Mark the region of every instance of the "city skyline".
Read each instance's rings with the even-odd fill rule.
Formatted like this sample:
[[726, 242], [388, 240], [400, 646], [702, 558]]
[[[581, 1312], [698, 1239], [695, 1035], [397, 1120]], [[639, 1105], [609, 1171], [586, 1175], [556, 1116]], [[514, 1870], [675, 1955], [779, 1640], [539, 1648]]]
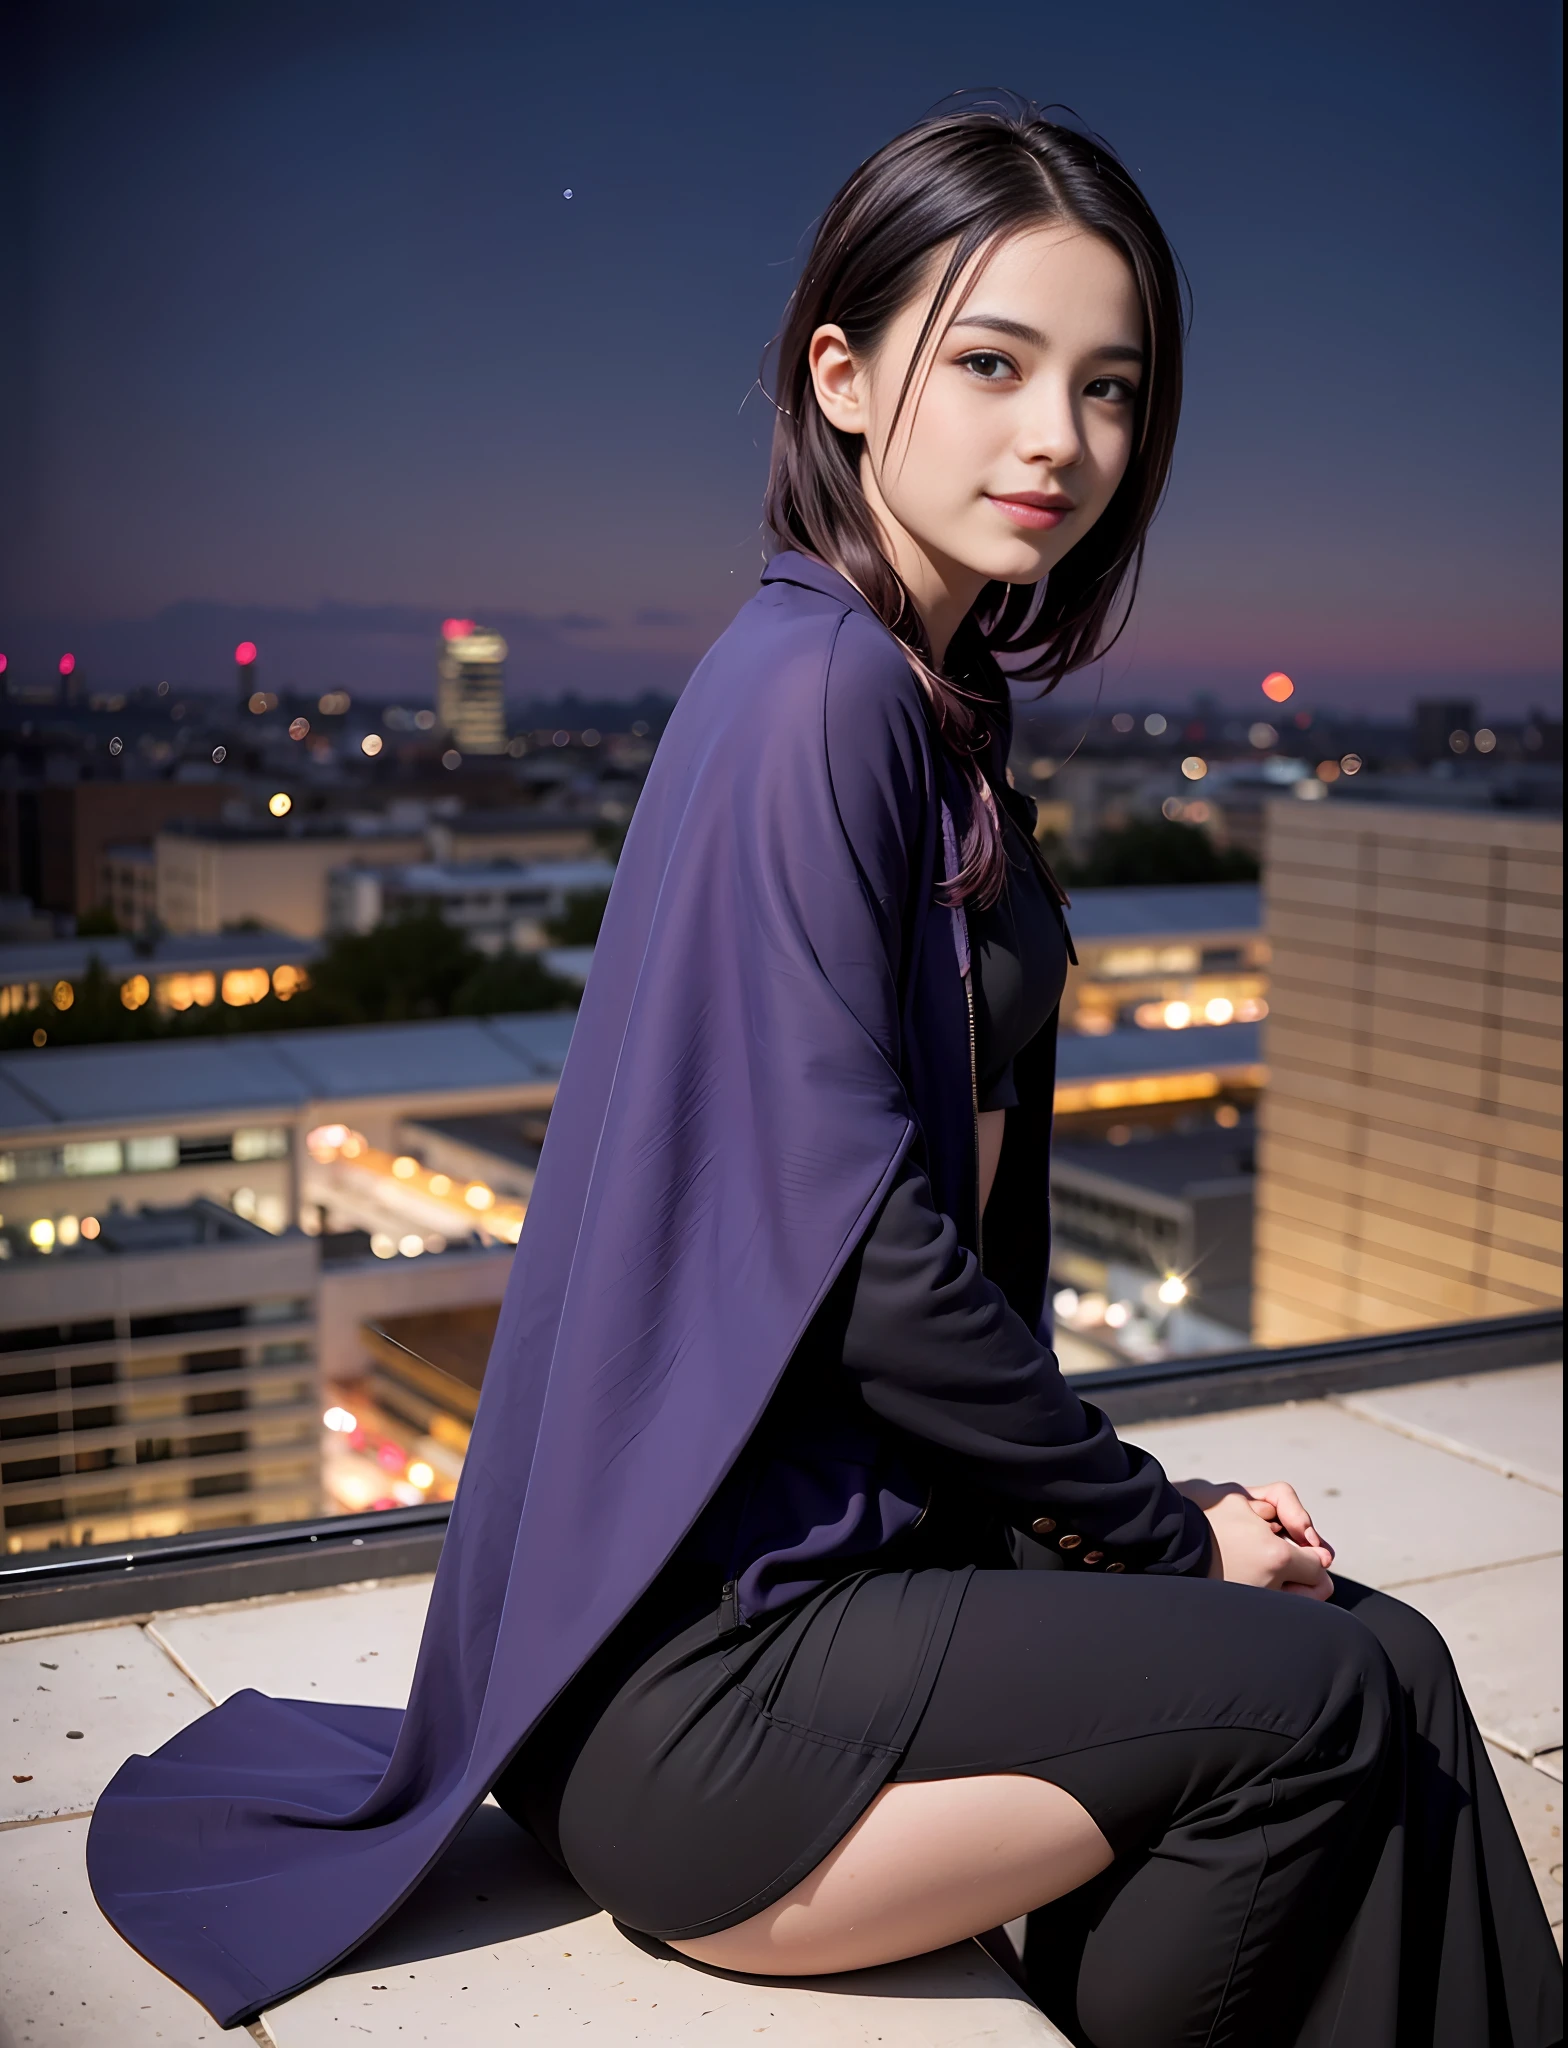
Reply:
[[1073, 106], [1140, 174], [1193, 280], [1190, 402], [1134, 623], [1103, 669], [1068, 681], [1064, 702], [1118, 696], [1252, 703], [1262, 674], [1284, 667], [1309, 702], [1402, 713], [1416, 695], [1464, 694], [1497, 718], [1555, 705], [1559, 691], [1553, 279], [1557, 185], [1548, 10], [1518, 3], [1481, 21], [1458, 6], [1320, 10], [1309, 27], [1220, 4], [1175, 19], [1139, 4], [1110, 38], [1064, 10], [977, 31], [913, 4], [893, 48], [877, 23], [797, 9], [789, 45], [715, 7], [651, 25], [624, 8], [538, 24], [489, 5], [137, 10], [67, 3], [13, 33], [14, 142], [29, 199], [11, 256], [24, 315], [6, 341], [26, 415], [13, 421], [0, 643], [18, 677], [39, 678], [70, 650], [87, 685], [228, 689], [235, 641], [254, 639], [268, 686], [432, 695], [438, 619], [465, 614], [506, 635], [514, 694], [673, 692], [754, 584], [769, 412], [753, 381], [816, 213], [857, 159], [958, 86], [992, 81]]

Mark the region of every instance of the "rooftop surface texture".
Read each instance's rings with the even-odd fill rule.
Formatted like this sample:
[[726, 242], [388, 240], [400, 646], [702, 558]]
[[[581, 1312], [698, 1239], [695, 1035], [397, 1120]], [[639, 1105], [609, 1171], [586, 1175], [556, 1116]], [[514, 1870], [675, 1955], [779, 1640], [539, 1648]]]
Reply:
[[[285, 1696], [400, 1706], [407, 1697], [430, 1581], [404, 1579], [0, 1640], [0, 1974], [9, 1998], [0, 2039], [76, 2048], [210, 2048], [225, 2038], [190, 2000], [125, 1946], [96, 1912], [82, 1867], [87, 1814], [125, 1755], [154, 1749], [214, 1703], [247, 1685]], [[1561, 1939], [1561, 1369], [1544, 1366], [1137, 1426], [1136, 1435], [1174, 1471], [1291, 1475], [1334, 1542], [1348, 1574], [1398, 1592], [1440, 1626], [1455, 1655], [1551, 1917]], [[621, 2048], [770, 2041], [835, 2048], [908, 2043], [913, 2048], [1061, 2048], [1061, 2038], [973, 1943], [877, 1971], [792, 1984], [735, 1979], [643, 1953], [555, 1871], [501, 1812], [488, 1802], [413, 1898], [331, 1977], [264, 2015], [251, 2034], [272, 2048], [449, 2043], [458, 2048], [584, 2040]]]
[[476, 1019], [459, 1018], [195, 1040], [103, 1045], [0, 1054], [0, 1134], [43, 1136], [53, 1128], [196, 1115], [239, 1109], [302, 1110], [312, 1102], [398, 1094], [426, 1095], [447, 1086], [459, 1090], [552, 1082], [558, 1078], [575, 1019], [569, 1011]]
[[1262, 917], [1262, 889], [1257, 883], [1216, 883], [1141, 887], [1086, 887], [1073, 892], [1066, 919], [1075, 939], [1094, 941], [1141, 938], [1166, 940], [1194, 935], [1260, 930]]
[[1076, 1167], [1151, 1193], [1176, 1197], [1193, 1184], [1251, 1177], [1254, 1171], [1255, 1132], [1248, 1124], [1230, 1129], [1211, 1127], [1198, 1130], [1161, 1133], [1119, 1144], [1056, 1139], [1052, 1148], [1052, 1165]]

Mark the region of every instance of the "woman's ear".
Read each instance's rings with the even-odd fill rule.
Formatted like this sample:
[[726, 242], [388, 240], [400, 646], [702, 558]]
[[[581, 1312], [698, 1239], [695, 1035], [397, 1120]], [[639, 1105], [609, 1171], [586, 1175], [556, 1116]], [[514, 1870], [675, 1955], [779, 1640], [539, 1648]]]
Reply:
[[865, 371], [852, 354], [842, 328], [825, 324], [814, 331], [808, 348], [808, 362], [818, 406], [831, 426], [846, 434], [864, 435], [869, 427], [865, 391]]

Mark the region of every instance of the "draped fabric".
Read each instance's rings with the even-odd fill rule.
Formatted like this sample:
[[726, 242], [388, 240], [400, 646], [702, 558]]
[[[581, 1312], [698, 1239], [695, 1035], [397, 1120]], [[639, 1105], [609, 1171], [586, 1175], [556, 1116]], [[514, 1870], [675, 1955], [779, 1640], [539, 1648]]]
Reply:
[[[918, 687], [898, 646], [841, 577], [799, 556], [783, 556], [693, 676], [663, 737], [624, 848], [517, 1251], [405, 1712], [236, 1694], [149, 1757], [131, 1757], [102, 1795], [89, 1835], [88, 1870], [100, 1906], [129, 1942], [230, 2026], [306, 1984], [351, 1950], [405, 1898], [450, 1842], [544, 1710], [649, 1585], [745, 1445], [800, 1338], [913, 1148], [967, 1243], [976, 1199], [966, 1017], [949, 913], [934, 904], [944, 786]], [[1044, 1273], [1023, 1259], [1020, 1286], [1037, 1294]]]

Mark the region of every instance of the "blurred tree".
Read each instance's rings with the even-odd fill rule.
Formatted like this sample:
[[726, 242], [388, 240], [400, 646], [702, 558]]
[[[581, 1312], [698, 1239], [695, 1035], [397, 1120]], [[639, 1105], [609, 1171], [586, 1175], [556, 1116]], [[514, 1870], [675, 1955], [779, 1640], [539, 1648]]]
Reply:
[[1201, 828], [1173, 820], [1139, 819], [1097, 834], [1086, 856], [1076, 859], [1066, 855], [1052, 861], [1067, 886], [1138, 886], [1253, 881], [1261, 872], [1255, 857], [1239, 848], [1219, 848]]
[[506, 953], [483, 962], [455, 992], [451, 1005], [451, 1015], [491, 1015], [576, 1007], [580, 989], [550, 973], [538, 958], [527, 954]]
[[100, 936], [114, 936], [119, 934], [120, 928], [112, 910], [105, 906], [97, 906], [79, 914], [76, 919], [76, 933], [77, 937]]
[[322, 1025], [391, 1021], [448, 1014], [455, 991], [483, 964], [483, 958], [459, 930], [445, 922], [436, 910], [425, 910], [382, 925], [366, 933], [338, 936], [312, 967], [310, 987], [289, 1001], [287, 1023]]
[[546, 922], [545, 929], [554, 943], [563, 946], [593, 945], [597, 942], [609, 893], [603, 889], [570, 893], [561, 915]]

